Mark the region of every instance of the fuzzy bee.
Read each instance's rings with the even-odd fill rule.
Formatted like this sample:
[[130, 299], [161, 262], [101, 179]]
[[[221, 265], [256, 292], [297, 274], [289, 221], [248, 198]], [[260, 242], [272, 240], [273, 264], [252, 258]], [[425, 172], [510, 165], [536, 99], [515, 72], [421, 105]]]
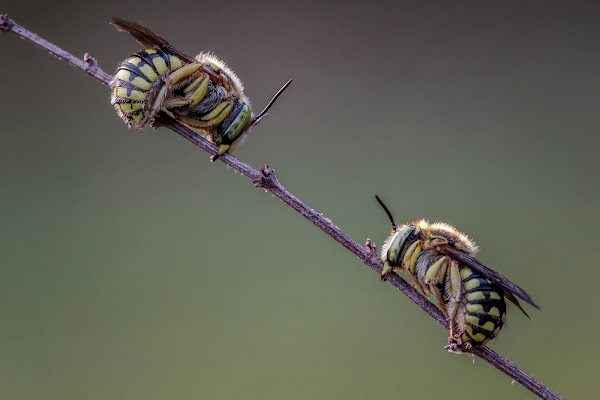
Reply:
[[406, 272], [412, 279], [413, 286], [417, 287], [427, 296], [431, 295], [446, 317], [450, 328], [449, 344], [446, 349], [453, 352], [460, 353], [485, 344], [497, 336], [505, 323], [506, 309], [505, 298], [512, 302], [529, 318], [519, 303], [516, 296], [540, 310], [525, 291], [497, 272], [487, 267], [475, 258], [478, 248], [468, 237], [450, 225], [443, 223], [431, 223], [421, 220], [397, 227], [389, 210], [377, 195], [377, 200], [385, 211], [392, 225], [392, 232], [382, 247], [381, 254], [383, 265], [381, 279], [385, 280], [387, 275], [393, 272]]
[[210, 142], [220, 147], [216, 158], [227, 152], [232, 152], [243, 140], [250, 127], [257, 125], [277, 98], [292, 81], [287, 82], [277, 93], [261, 113], [255, 116], [251, 109], [250, 103], [244, 92], [242, 83], [231, 69], [215, 56], [207, 53], [202, 53], [195, 58], [182, 53], [140, 23], [114, 17], [111, 23], [117, 30], [131, 33], [140, 44], [147, 47], [128, 58], [120, 65], [110, 85], [112, 90], [111, 101], [120, 117], [129, 125], [141, 130], [147, 123], [151, 123], [160, 110], [166, 110], [177, 120], [193, 129], [200, 130]]

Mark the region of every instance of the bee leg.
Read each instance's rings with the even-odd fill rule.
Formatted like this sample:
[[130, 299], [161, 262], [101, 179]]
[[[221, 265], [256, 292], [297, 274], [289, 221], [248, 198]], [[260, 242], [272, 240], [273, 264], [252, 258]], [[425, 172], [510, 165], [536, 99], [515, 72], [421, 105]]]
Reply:
[[450, 291], [448, 294], [449, 299], [457, 302], [461, 300], [462, 296], [462, 280], [460, 274], [459, 268], [459, 264], [454, 260], [450, 260]]
[[450, 260], [450, 277], [449, 282], [450, 286], [447, 291], [447, 302], [451, 305], [448, 320], [450, 327], [450, 333], [451, 337], [455, 337], [455, 330], [456, 318], [459, 306], [461, 304], [462, 294], [462, 282], [458, 263], [454, 260]]
[[444, 347], [447, 351], [459, 354], [463, 352], [466, 343], [463, 343], [461, 337], [464, 329], [459, 329], [458, 324], [456, 320], [456, 311], [458, 307], [458, 303], [452, 302], [449, 306], [449, 311], [447, 317], [448, 324], [450, 328], [450, 331], [448, 341], [448, 345]]
[[448, 261], [446, 255], [437, 260], [427, 268], [425, 275], [425, 282], [432, 290], [432, 292], [439, 292], [440, 303], [443, 303], [441, 292], [435, 288], [437, 284], [444, 281], [444, 277], [446, 273]]
[[231, 111], [233, 107], [233, 102], [230, 100], [226, 100], [220, 104], [213, 110], [200, 119], [213, 127], [219, 125], [228, 115]]
[[429, 248], [432, 247], [440, 247], [448, 245], [448, 239], [440, 236], [435, 236], [426, 243], [425, 247]]
[[421, 241], [416, 241], [410, 245], [406, 252], [402, 261], [402, 270], [409, 274], [411, 278], [413, 287], [421, 290], [421, 291], [426, 297], [430, 296], [421, 284], [415, 275], [414, 272], [418, 258], [422, 251], [422, 249], [420, 245]]
[[458, 335], [457, 334], [457, 323], [456, 318], [458, 306], [457, 302], [451, 300], [449, 303], [449, 311], [447, 315], [448, 323], [448, 324], [450, 328], [450, 333], [449, 342], [453, 340], [455, 340], [460, 336]]
[[418, 290], [420, 290], [424, 296], [428, 297], [430, 295], [414, 274], [408, 269], [401, 267], [395, 267], [393, 272], [403, 272], [408, 274], [411, 278], [411, 286]]
[[429, 297], [430, 294], [424, 287], [417, 279], [412, 273], [408, 272], [412, 279], [412, 281], [411, 285], [422, 292], [422, 293], [425, 297]]
[[165, 86], [172, 87], [183, 80], [190, 77], [199, 70], [203, 68], [203, 64], [199, 63], [190, 63], [192, 64], [187, 64], [171, 73], [165, 80]]
[[447, 281], [446, 294], [446, 299], [448, 310], [448, 324], [450, 328], [450, 336], [448, 340], [449, 344], [446, 349], [451, 352], [460, 353], [469, 351], [472, 347], [471, 342], [463, 342], [463, 335], [465, 332], [465, 315], [462, 291], [462, 281], [460, 276], [459, 265], [455, 260], [451, 260], [449, 270], [450, 275]]
[[466, 352], [470, 352], [473, 348], [472, 343], [468, 342], [463, 342], [460, 337], [450, 337], [448, 341], [450, 343], [443, 348], [448, 351], [457, 354], [461, 354]]
[[392, 266], [386, 261], [383, 262], [383, 267], [380, 276], [382, 281], [386, 281], [389, 274], [394, 273], [399, 274], [407, 271], [403, 268], [399, 266]]
[[184, 89], [184, 93], [192, 93], [189, 96], [189, 105], [192, 106], [199, 104], [204, 98], [206, 94], [210, 80], [208, 74], [202, 74], [188, 86]]
[[204, 65], [204, 70], [209, 76], [211, 81], [217, 85], [224, 87], [228, 91], [232, 91], [233, 87], [230, 81], [227, 76], [223, 74], [220, 67], [212, 63], [208, 66]]
[[186, 97], [182, 99], [179, 97], [167, 100], [163, 103], [163, 107], [172, 111], [171, 109], [183, 106], [194, 106], [200, 103], [205, 97], [210, 79], [207, 74], [203, 74], [197, 78], [189, 85], [182, 90], [186, 95]]
[[189, 85], [182, 89], [185, 95], [184, 99], [178, 96], [166, 100], [162, 102], [161, 107], [173, 112], [173, 109], [184, 106], [191, 106], [196, 105], [204, 99], [208, 87], [209, 79], [208, 75], [202, 72], [197, 77], [201, 64], [190, 64], [170, 74], [165, 81], [163, 89], [172, 91], [185, 79], [192, 79], [197, 76]]
[[172, 111], [171, 109], [182, 106], [189, 105], [189, 101], [185, 100], [182, 100], [170, 99], [163, 102], [163, 107], [170, 111]]
[[429, 285], [430, 292], [433, 296], [436, 304], [441, 311], [442, 311], [448, 320], [448, 315], [448, 311], [442, 295], [442, 293], [440, 289], [432, 284]]
[[163, 85], [162, 87], [155, 97], [154, 101], [149, 108], [149, 110], [145, 117], [140, 123], [137, 129], [140, 130], [150, 121], [152, 123], [155, 117], [163, 106], [164, 99], [167, 95], [170, 88], [166, 85]]
[[215, 161], [230, 149], [231, 145], [221, 144], [219, 149], [217, 153], [217, 155], [211, 157], [211, 161]]
[[449, 352], [457, 354], [463, 354], [464, 352], [468, 352], [472, 349], [472, 345], [469, 343], [461, 343], [453, 341], [443, 348]]
[[[220, 104], [212, 111], [203, 117], [202, 116], [202, 120], [207, 122], [212, 128], [222, 123], [225, 118], [229, 115], [233, 107], [233, 101], [229, 100], [225, 100]], [[213, 159], [213, 161], [228, 151], [231, 145], [232, 144], [221, 144], [217, 154]]]
[[382, 282], [387, 280], [386, 276], [390, 273], [393, 272], [398, 274], [403, 273], [407, 273], [411, 278], [411, 285], [418, 290], [420, 290], [425, 297], [427, 297], [430, 295], [427, 291], [421, 284], [418, 280], [415, 275], [408, 270], [400, 266], [392, 267], [388, 265], [390, 264], [384, 263], [384, 266], [382, 270], [381, 278]]
[[[191, 63], [193, 64], [188, 64], [174, 71], [165, 79], [165, 83], [157, 94], [145, 118], [142, 120], [138, 129], [142, 129], [145, 124], [154, 120], [154, 118], [162, 108], [172, 109], [173, 108], [189, 104], [191, 100], [183, 100], [175, 99], [165, 100], [168, 96], [169, 92], [173, 90], [176, 85], [187, 78], [194, 77], [192, 76], [204, 67], [201, 63]], [[195, 81], [190, 84], [193, 85]]]
[[383, 267], [380, 276], [381, 281], [385, 281], [387, 280], [387, 276], [392, 272], [393, 272], [393, 267], [391, 267], [387, 261], [383, 263]]
[[211, 126], [206, 122], [194, 117], [188, 115], [184, 112], [180, 112], [177, 108], [171, 110], [175, 119], [180, 122], [193, 129], [201, 130], [206, 132], [210, 130]]

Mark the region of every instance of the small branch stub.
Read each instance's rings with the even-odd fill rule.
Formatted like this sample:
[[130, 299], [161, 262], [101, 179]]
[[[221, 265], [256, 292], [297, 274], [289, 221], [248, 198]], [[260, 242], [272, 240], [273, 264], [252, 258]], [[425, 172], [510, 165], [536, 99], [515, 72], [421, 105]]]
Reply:
[[370, 238], [367, 238], [365, 244], [364, 249], [370, 256], [370, 262], [375, 263], [379, 264], [380, 263], [379, 256], [377, 253], [377, 245], [373, 242], [372, 242]]
[[87, 53], [84, 54], [84, 59], [83, 59], [87, 66], [86, 70], [87, 74], [98, 69], [98, 63], [96, 59]]
[[253, 180], [253, 183], [256, 188], [262, 188], [266, 190], [264, 191], [269, 191], [278, 185], [279, 183], [276, 177], [274, 169], [273, 169], [266, 164], [260, 171], [258, 178]]
[[274, 170], [273, 169], [268, 166], [270, 165], [266, 165], [261, 169], [261, 174], [262, 172], [263, 176], [268, 177], [272, 174], [274, 174]]
[[11, 30], [14, 23], [8, 16], [7, 14], [0, 14], [0, 30], [4, 32], [7, 32]]

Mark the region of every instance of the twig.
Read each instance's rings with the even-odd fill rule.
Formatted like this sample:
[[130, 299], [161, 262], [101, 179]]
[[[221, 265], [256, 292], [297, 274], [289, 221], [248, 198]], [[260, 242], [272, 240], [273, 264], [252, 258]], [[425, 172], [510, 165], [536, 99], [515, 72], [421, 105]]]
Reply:
[[[255, 186], [273, 194], [354, 254], [365, 264], [378, 273], [381, 273], [382, 266], [377, 258], [375, 245], [368, 239], [364, 248], [351, 239], [327, 218], [309, 207], [284, 188], [277, 179], [274, 170], [267, 165], [258, 171], [229, 154], [225, 153], [218, 159], [250, 179]], [[112, 77], [99, 68], [96, 61], [86, 53], [83, 61], [17, 24], [6, 15], [0, 15], [0, 30], [4, 32], [12, 32], [35, 43], [52, 54], [83, 70], [88, 74], [108, 85]], [[541, 383], [506, 359], [487, 347], [483, 346], [474, 349], [472, 353], [489, 363], [535, 394], [542, 399], [559, 400], [563, 399]], [[392, 274], [387, 278], [391, 284], [401, 291], [439, 323], [448, 329], [447, 323], [443, 314], [436, 306], [398, 275]], [[162, 112], [155, 120], [153, 127], [162, 126], [172, 130], [202, 149], [214, 156], [219, 148]]]

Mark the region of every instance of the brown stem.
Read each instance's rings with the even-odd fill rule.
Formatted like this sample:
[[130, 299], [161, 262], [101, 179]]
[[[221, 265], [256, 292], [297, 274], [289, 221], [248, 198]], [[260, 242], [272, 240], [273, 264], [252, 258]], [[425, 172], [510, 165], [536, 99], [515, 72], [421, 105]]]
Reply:
[[[364, 248], [344, 234], [332, 221], [309, 207], [284, 188], [277, 179], [274, 170], [267, 166], [258, 171], [229, 154], [225, 153], [218, 159], [250, 179], [256, 188], [261, 188], [273, 194], [355, 255], [365, 264], [379, 274], [383, 266], [377, 259], [376, 248], [368, 238]], [[0, 15], [0, 30], [4, 32], [12, 32], [33, 42], [51, 53], [108, 85], [112, 77], [100, 69], [95, 60], [86, 54], [83, 61], [79, 59], [26, 29], [18, 25], [6, 15]], [[489, 363], [529, 390], [542, 399], [559, 400], [563, 399], [541, 383], [509, 361], [487, 347], [483, 346], [473, 350], [472, 353]], [[390, 274], [388, 281], [412, 300], [418, 306], [448, 330], [448, 325], [441, 311], [425, 297], [398, 275]], [[172, 130], [202, 149], [214, 156], [217, 152], [218, 148], [188, 128], [182, 125], [162, 112], [154, 121], [153, 126], [157, 127], [162, 126]]]

